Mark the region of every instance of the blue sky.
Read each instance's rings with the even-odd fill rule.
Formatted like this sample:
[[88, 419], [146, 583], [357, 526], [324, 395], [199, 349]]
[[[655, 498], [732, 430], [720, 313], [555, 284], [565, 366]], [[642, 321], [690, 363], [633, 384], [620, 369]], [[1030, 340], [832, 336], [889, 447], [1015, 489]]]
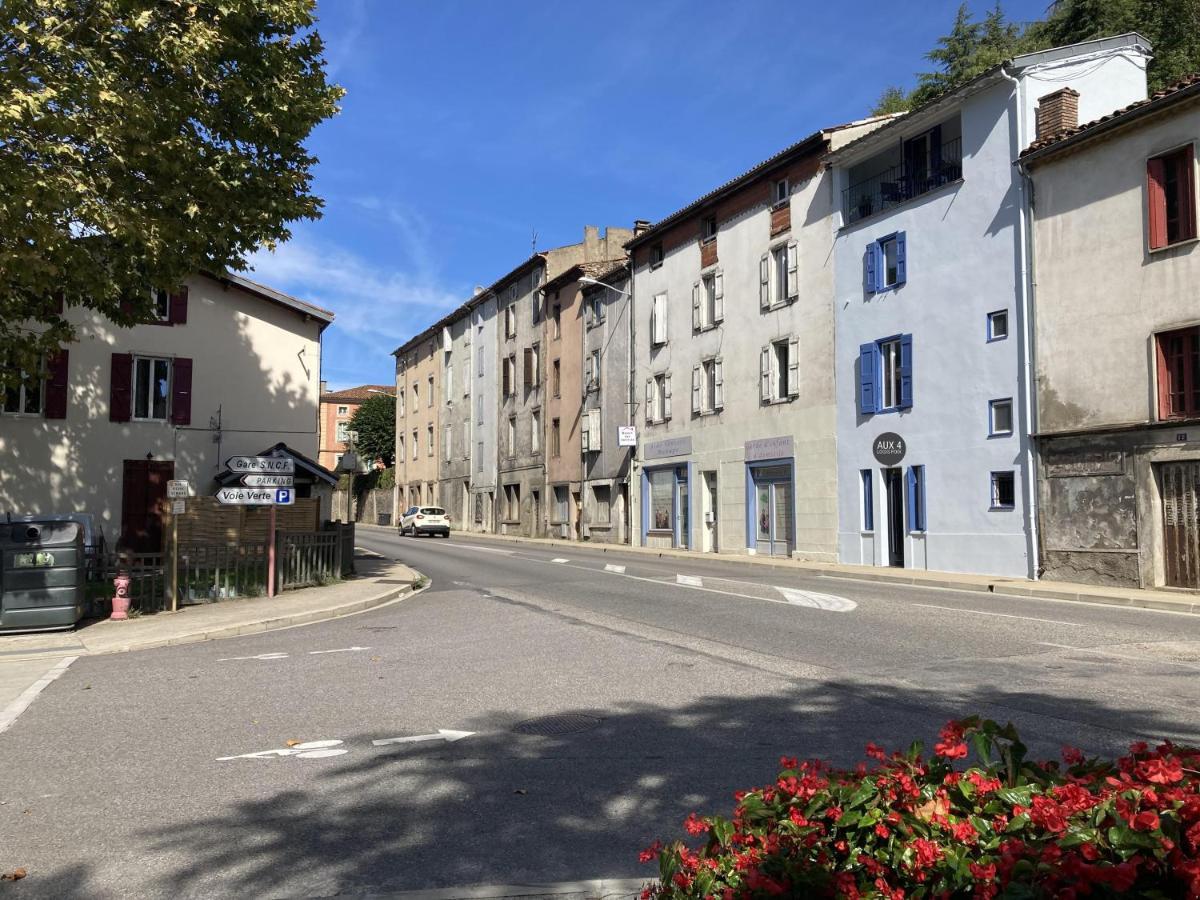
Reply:
[[[952, 24], [959, 0], [929, 0], [915, 5], [847, 0], [838, 3], [683, 0], [619, 0], [605, 4], [463, 0], [320, 0], [318, 10], [332, 79], [347, 89], [341, 114], [316, 129], [309, 142], [319, 160], [314, 187], [326, 203], [324, 219], [296, 225], [292, 242], [253, 259], [257, 279], [336, 311], [337, 321], [325, 334], [323, 376], [335, 388], [394, 380], [391, 350], [468, 297], [475, 284], [489, 284], [529, 255], [535, 230], [539, 249], [579, 241], [585, 224], [629, 226], [635, 218], [657, 220], [820, 127], [863, 117], [887, 84], [912, 85], [913, 73], [928, 67], [922, 56]], [[1010, 0], [1003, 5], [1011, 18], [1023, 21], [1043, 16], [1048, 0]], [[991, 2], [970, 4], [980, 17]]]

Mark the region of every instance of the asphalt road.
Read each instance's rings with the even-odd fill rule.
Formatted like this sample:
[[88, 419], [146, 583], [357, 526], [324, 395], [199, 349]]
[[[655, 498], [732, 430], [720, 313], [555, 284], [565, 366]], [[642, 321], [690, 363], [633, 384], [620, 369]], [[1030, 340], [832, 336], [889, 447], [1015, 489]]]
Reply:
[[[681, 836], [680, 822], [691, 811], [729, 811], [733, 791], [770, 780], [781, 753], [856, 762], [865, 741], [906, 746], [914, 737], [932, 738], [945, 719], [975, 712], [1016, 722], [1035, 751], [1051, 756], [1066, 742], [1093, 752], [1116, 752], [1133, 739], [1163, 737], [1200, 743], [1200, 618], [1185, 615], [810, 577], [725, 562], [507, 544], [476, 539], [405, 539], [363, 530], [360, 545], [403, 560], [431, 577], [431, 588], [393, 607], [314, 626], [197, 645], [78, 660], [0, 738], [0, 872], [24, 866], [29, 877], [0, 889], [11, 897], [322, 897], [489, 883], [542, 882], [654, 874], [635, 857], [653, 838]], [[372, 741], [437, 734], [440, 729], [473, 733], [455, 742], [434, 739], [377, 745]]]

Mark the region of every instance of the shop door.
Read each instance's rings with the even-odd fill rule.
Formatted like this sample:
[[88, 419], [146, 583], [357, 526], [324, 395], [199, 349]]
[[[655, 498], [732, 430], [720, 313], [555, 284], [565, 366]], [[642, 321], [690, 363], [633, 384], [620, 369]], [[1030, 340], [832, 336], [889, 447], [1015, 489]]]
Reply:
[[902, 471], [897, 468], [883, 469], [883, 476], [886, 494], [887, 529], [888, 535], [888, 564], [893, 567], [903, 568], [905, 564], [904, 557], [904, 497]]
[[174, 462], [168, 461], [142, 460], [124, 460], [123, 472], [121, 545], [130, 550], [141, 553], [156, 553], [162, 551], [162, 506], [166, 499], [167, 482], [174, 477]]
[[681, 469], [677, 475], [676, 490], [676, 505], [679, 527], [679, 547], [683, 549], [690, 549], [690, 524], [688, 500], [689, 496], [688, 490], [689, 486], [686, 476], [686, 469]]
[[789, 467], [774, 467], [755, 471], [757, 528], [756, 548], [759, 553], [775, 556], [789, 556], [793, 548], [793, 491]]
[[716, 552], [718, 548], [717, 543], [717, 514], [718, 508], [717, 475], [715, 471], [704, 472], [704, 542], [703, 551], [708, 552]]
[[1162, 464], [1161, 469], [1163, 508], [1165, 580], [1168, 586], [1196, 589], [1200, 589], [1200, 462]]

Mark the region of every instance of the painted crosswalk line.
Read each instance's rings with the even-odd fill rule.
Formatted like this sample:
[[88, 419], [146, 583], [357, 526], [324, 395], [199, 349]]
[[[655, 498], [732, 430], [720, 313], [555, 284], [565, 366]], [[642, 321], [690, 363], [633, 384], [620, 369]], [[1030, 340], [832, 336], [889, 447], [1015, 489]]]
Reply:
[[843, 597], [810, 591], [776, 586], [775, 588], [789, 604], [835, 612], [849, 612], [857, 608], [857, 604], [853, 601]]

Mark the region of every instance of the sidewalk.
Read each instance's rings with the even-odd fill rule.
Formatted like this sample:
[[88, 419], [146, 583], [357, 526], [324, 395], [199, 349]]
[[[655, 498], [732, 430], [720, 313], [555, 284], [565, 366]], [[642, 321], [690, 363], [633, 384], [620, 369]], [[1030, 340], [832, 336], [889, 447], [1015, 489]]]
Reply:
[[[478, 539], [506, 543], [624, 553], [696, 561], [715, 561], [734, 566], [778, 568], [799, 574], [1007, 595], [1093, 603], [1185, 613], [1200, 614], [1200, 594], [1182, 591], [1108, 587], [1070, 582], [1038, 581], [1017, 578], [828, 563], [817, 563], [756, 556], [725, 554], [715, 555], [683, 550], [661, 549], [550, 539], [516, 537], [478, 532], [455, 532], [455, 536], [469, 540]], [[357, 527], [367, 530], [394, 530], [360, 523]]]
[[286, 591], [273, 598], [262, 597], [230, 600], [182, 607], [179, 611], [136, 616], [124, 621], [103, 620], [84, 622], [73, 631], [0, 635], [0, 662], [39, 660], [115, 653], [184, 644], [308, 624], [357, 613], [411, 595], [421, 575], [407, 566], [379, 558], [356, 557], [357, 576], [328, 586]]

